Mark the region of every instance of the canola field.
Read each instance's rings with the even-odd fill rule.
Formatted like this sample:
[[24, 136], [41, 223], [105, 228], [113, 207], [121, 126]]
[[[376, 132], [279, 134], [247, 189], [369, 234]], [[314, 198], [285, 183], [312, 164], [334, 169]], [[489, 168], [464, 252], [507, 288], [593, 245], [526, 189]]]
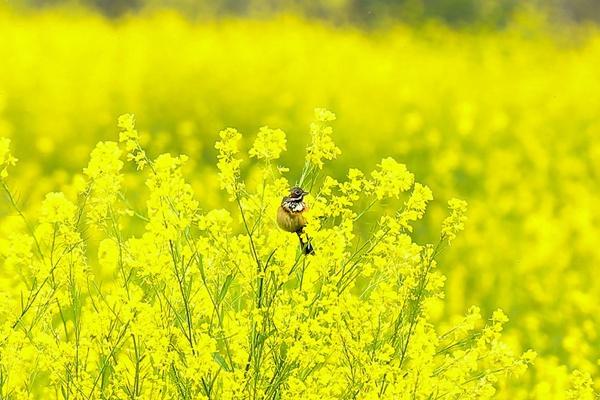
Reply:
[[[591, 27], [557, 31], [532, 14], [523, 16], [501, 32], [456, 31], [436, 24], [368, 32], [284, 16], [261, 20], [226, 19], [195, 24], [168, 12], [110, 20], [82, 11], [15, 12], [0, 10], [0, 399], [483, 399], [595, 399], [600, 388], [600, 283], [595, 280], [600, 262], [600, 85], [600, 32]], [[279, 229], [274, 218], [282, 197], [297, 183], [308, 190], [305, 239], [310, 238], [316, 253], [304, 257], [295, 236]]]

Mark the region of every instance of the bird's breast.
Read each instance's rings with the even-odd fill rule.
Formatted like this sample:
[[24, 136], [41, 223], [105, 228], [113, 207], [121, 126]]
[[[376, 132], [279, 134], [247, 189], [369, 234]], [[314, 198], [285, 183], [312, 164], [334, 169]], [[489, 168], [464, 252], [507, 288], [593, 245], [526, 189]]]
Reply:
[[280, 228], [288, 232], [296, 232], [300, 230], [305, 226], [306, 222], [304, 216], [299, 212], [293, 212], [287, 211], [282, 205], [278, 209], [277, 218], [277, 222]]

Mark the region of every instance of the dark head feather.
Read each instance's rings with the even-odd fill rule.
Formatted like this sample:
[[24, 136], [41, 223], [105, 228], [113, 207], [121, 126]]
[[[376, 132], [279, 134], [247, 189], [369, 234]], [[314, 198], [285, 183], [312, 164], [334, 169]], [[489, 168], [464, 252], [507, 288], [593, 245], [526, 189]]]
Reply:
[[288, 197], [288, 200], [295, 201], [299, 201], [303, 200], [304, 196], [308, 194], [309, 193], [305, 191], [301, 188], [297, 186], [290, 188], [290, 193]]

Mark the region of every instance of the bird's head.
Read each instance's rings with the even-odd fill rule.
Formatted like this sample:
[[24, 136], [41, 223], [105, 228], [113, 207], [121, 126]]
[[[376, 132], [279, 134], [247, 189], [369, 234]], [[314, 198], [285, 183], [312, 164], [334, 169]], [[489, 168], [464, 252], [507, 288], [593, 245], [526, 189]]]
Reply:
[[297, 186], [294, 186], [296, 187], [291, 188], [289, 193], [288, 200], [293, 201], [302, 201], [305, 195], [309, 194], [301, 188]]

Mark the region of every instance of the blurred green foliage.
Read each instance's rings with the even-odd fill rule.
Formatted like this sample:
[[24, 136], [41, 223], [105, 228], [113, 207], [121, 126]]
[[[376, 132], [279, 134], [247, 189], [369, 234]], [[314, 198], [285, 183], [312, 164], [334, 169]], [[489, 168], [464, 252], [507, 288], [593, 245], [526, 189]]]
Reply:
[[201, 19], [235, 15], [242, 16], [262, 17], [283, 13], [292, 13], [311, 18], [326, 20], [335, 23], [349, 23], [367, 27], [378, 26], [399, 21], [412, 24], [417, 24], [434, 19], [453, 26], [461, 26], [470, 25], [492, 27], [500, 27], [505, 25], [520, 8], [536, 8], [559, 22], [573, 22], [600, 21], [600, 2], [596, 0], [409, 0], [316, 0], [312, 1], [290, 0], [56, 0], [22, 0], [21, 5], [25, 7], [70, 6], [81, 6], [99, 10], [107, 16], [116, 17], [146, 9], [174, 9], [193, 19]]

